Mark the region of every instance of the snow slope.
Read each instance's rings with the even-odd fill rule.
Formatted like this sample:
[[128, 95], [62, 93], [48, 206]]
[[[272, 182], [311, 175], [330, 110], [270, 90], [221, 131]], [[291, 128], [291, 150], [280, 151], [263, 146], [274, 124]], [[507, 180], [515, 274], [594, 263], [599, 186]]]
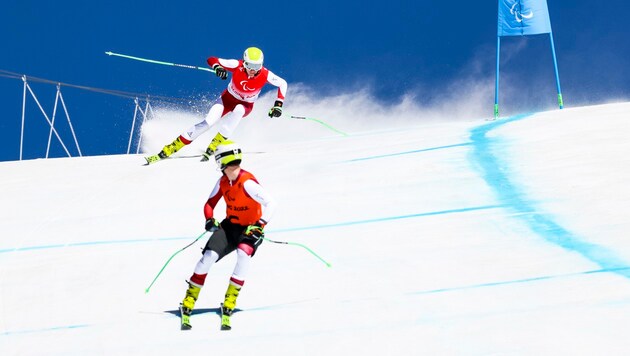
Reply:
[[[145, 168], [139, 155], [70, 158], [0, 163], [0, 352], [5, 355], [169, 355], [177, 353], [251, 355], [625, 355], [630, 347], [630, 242], [628, 238], [630, 202], [630, 140], [630, 103], [622, 103], [522, 115], [493, 122], [475, 121], [439, 122], [338, 135], [308, 121], [285, 123], [293, 133], [298, 124], [305, 134], [297, 139], [268, 138], [281, 127], [252, 119], [241, 130], [240, 142], [247, 154], [243, 163], [280, 202], [280, 208], [267, 230], [267, 238], [304, 244], [333, 265], [329, 268], [302, 247], [264, 243], [258, 251], [238, 302], [232, 332], [219, 331], [218, 307], [235, 261], [232, 255], [213, 266], [199, 300], [191, 331], [181, 332], [175, 313], [206, 238], [175, 256], [149, 292], [144, 292], [169, 257], [203, 233], [203, 204], [219, 174], [213, 164], [200, 164], [197, 158], [174, 159]], [[196, 147], [182, 149], [181, 156], [198, 154]], [[167, 129], [168, 138], [181, 129]]]

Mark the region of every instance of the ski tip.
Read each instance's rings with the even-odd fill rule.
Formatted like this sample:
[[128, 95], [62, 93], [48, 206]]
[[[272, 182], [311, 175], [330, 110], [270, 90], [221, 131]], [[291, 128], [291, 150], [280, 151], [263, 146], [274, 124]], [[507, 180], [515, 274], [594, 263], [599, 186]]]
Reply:
[[145, 165], [149, 165], [157, 162], [163, 159], [163, 158], [158, 155], [160, 154], [155, 154], [157, 155], [145, 156], [144, 158], [146, 162]]

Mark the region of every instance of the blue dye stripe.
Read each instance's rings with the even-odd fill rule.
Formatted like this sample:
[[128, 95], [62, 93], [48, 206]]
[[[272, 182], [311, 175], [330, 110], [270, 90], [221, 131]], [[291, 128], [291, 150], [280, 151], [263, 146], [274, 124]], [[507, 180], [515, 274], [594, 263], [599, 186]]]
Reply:
[[304, 227], [289, 228], [270, 231], [276, 233], [281, 233], [299, 231], [320, 229], [338, 227], [348, 226], [373, 223], [396, 220], [431, 216], [467, 212], [501, 208], [504, 206], [498, 205], [488, 205], [486, 206], [481, 206], [457, 209], [439, 211], [422, 213], [407, 215], [388, 217], [377, 218], [373, 219], [344, 222], [332, 224], [317, 225]]
[[8, 336], [24, 334], [40, 333], [44, 332], [64, 330], [73, 329], [85, 328], [91, 326], [89, 325], [86, 324], [82, 325], [73, 325], [57, 327], [53, 327], [49, 328], [41, 329], [21, 330], [17, 331], [8, 331], [0, 333], [0, 336]]
[[565, 274], [544, 276], [522, 279], [499, 282], [495, 282], [471, 285], [458, 287], [437, 289], [417, 292], [408, 293], [408, 295], [420, 295], [442, 293], [465, 290], [507, 285], [516, 284], [520, 284], [539, 281], [557, 279], [591, 274], [608, 273], [614, 273], [629, 272], [630, 267], [620, 267], [622, 268], [601, 269]]
[[371, 156], [367, 157], [348, 160], [342, 162], [352, 162], [369, 160], [376, 159], [384, 158], [403, 155], [419, 153], [437, 150], [466, 146], [470, 146], [473, 142], [466, 142], [468, 143], [463, 143], [450, 145], [433, 147], [429, 148], [415, 150], [395, 153], [375, 156]]
[[548, 241], [568, 250], [576, 252], [600, 266], [603, 270], [613, 272], [630, 279], [630, 271], [627, 263], [617, 257], [615, 253], [604, 247], [584, 241], [577, 237], [554, 221], [552, 217], [539, 212], [523, 191], [510, 180], [508, 165], [502, 163], [500, 159], [495, 155], [495, 151], [500, 153], [501, 140], [497, 138], [491, 138], [487, 136], [488, 132], [505, 124], [529, 117], [532, 114], [524, 114], [482, 125], [471, 130], [471, 140], [473, 144], [473, 149], [471, 153], [471, 160], [479, 167], [483, 178], [489, 186], [493, 189], [501, 204], [518, 213], [517, 217], [525, 222], [531, 230]]
[[188, 237], [168, 237], [166, 238], [135, 239], [130, 240], [104, 241], [79, 242], [75, 243], [61, 244], [49, 245], [31, 246], [14, 248], [4, 249], [0, 249], [0, 254], [4, 253], [15, 252], [29, 251], [43, 249], [52, 249], [68, 247], [86, 246], [101, 245], [110, 245], [121, 244], [136, 243], [155, 242], [177, 240], [188, 240], [192, 238]]
[[[474, 211], [502, 208], [502, 205], [488, 205], [486, 206], [481, 206], [457, 209], [429, 212], [398, 216], [384, 217], [372, 219], [317, 225], [302, 227], [279, 229], [273, 229], [267, 230], [267, 233], [284, 233], [298, 231], [321, 229], [357, 225], [404, 219], [448, 214], [469, 212]], [[193, 238], [187, 237], [171, 237], [167, 238], [160, 238], [106, 241], [81, 242], [77, 243], [49, 245], [35, 246], [7, 249], [0, 250], [0, 254], [4, 253], [36, 250], [45, 249], [52, 249], [68, 247], [104, 245], [113, 245], [120, 244], [137, 243], [156, 242], [178, 240], [190, 240]]]

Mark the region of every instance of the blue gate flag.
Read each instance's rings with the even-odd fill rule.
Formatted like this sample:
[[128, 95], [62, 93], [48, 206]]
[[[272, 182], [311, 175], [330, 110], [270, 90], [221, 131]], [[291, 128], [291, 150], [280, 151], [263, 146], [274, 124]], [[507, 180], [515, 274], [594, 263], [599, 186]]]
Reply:
[[498, 36], [518, 36], [551, 33], [551, 27], [548, 9], [546, 0], [499, 0], [498, 21]]

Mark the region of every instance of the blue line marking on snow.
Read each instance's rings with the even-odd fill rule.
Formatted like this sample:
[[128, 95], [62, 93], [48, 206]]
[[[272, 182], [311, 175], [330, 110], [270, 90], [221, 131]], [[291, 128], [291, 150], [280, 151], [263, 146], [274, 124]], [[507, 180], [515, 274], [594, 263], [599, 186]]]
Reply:
[[132, 243], [136, 243], [157, 242], [161, 241], [182, 240], [188, 240], [192, 238], [188, 237], [168, 237], [166, 238], [156, 238], [142, 239], [122, 240], [100, 241], [82, 242], [63, 244], [48, 245], [32, 246], [13, 248], [5, 249], [0, 249], [0, 254], [4, 253], [13, 252], [19, 252], [36, 250], [43, 249], [52, 249], [68, 247], [86, 246], [103, 245], [127, 244]]
[[468, 143], [463, 143], [450, 145], [433, 147], [429, 148], [415, 150], [395, 153], [388, 154], [375, 156], [371, 156], [367, 157], [348, 160], [343, 162], [352, 162], [369, 160], [376, 159], [384, 158], [403, 155], [412, 154], [431, 151], [451, 148], [468, 146], [472, 145], [472, 142], [466, 142]]
[[[470, 212], [475, 211], [502, 208], [504, 206], [498, 205], [488, 205], [486, 206], [481, 206], [457, 209], [429, 212], [398, 216], [384, 217], [364, 220], [343, 222], [302, 227], [298, 227], [281, 229], [269, 229], [266, 233], [282, 233], [318, 229], [347, 226], [405, 219], [448, 214]], [[135, 243], [158, 242], [176, 240], [192, 240], [195, 238], [187, 237], [170, 237], [168, 238], [159, 238], [107, 241], [101, 241], [83, 242], [64, 244], [34, 246], [5, 249], [0, 250], [0, 254], [4, 253], [30, 251], [44, 249], [52, 249], [68, 247], [103, 245], [111, 245]]]
[[420, 295], [442, 293], [464, 290], [482, 288], [515, 284], [520, 284], [532, 282], [548, 280], [593, 274], [604, 273], [617, 273], [630, 271], [630, 267], [620, 267], [622, 268], [601, 269], [565, 274], [544, 276], [513, 280], [498, 282], [485, 283], [458, 287], [446, 288], [416, 292], [408, 293], [411, 295]]
[[499, 200], [500, 204], [519, 213], [518, 218], [522, 219], [534, 232], [548, 241], [568, 250], [575, 251], [606, 270], [630, 278], [630, 270], [627, 263], [618, 258], [614, 252], [604, 247], [581, 240], [563, 227], [553, 221], [552, 217], [539, 212], [523, 191], [510, 180], [508, 165], [502, 163], [498, 157], [494, 155], [494, 151], [501, 151], [496, 147], [502, 144], [501, 140], [497, 138], [491, 138], [487, 136], [488, 132], [505, 124], [529, 117], [532, 114], [524, 114], [478, 126], [471, 131], [471, 139], [473, 143], [472, 160], [480, 169], [483, 178], [495, 192]]
[[23, 330], [15, 331], [8, 331], [0, 333], [0, 336], [7, 336], [23, 334], [39, 333], [53, 331], [84, 328], [91, 326], [86, 324], [84, 325], [71, 325], [67, 326], [55, 327], [40, 329]]
[[486, 206], [482, 206], [458, 209], [447, 210], [431, 212], [415, 214], [398, 216], [377, 218], [373, 219], [344, 222], [339, 223], [318, 225], [303, 227], [289, 228], [274, 230], [269, 232], [280, 233], [298, 231], [319, 229], [337, 227], [356, 225], [403, 219], [431, 216], [466, 212], [492, 209], [503, 208], [503, 205], [488, 205]]

